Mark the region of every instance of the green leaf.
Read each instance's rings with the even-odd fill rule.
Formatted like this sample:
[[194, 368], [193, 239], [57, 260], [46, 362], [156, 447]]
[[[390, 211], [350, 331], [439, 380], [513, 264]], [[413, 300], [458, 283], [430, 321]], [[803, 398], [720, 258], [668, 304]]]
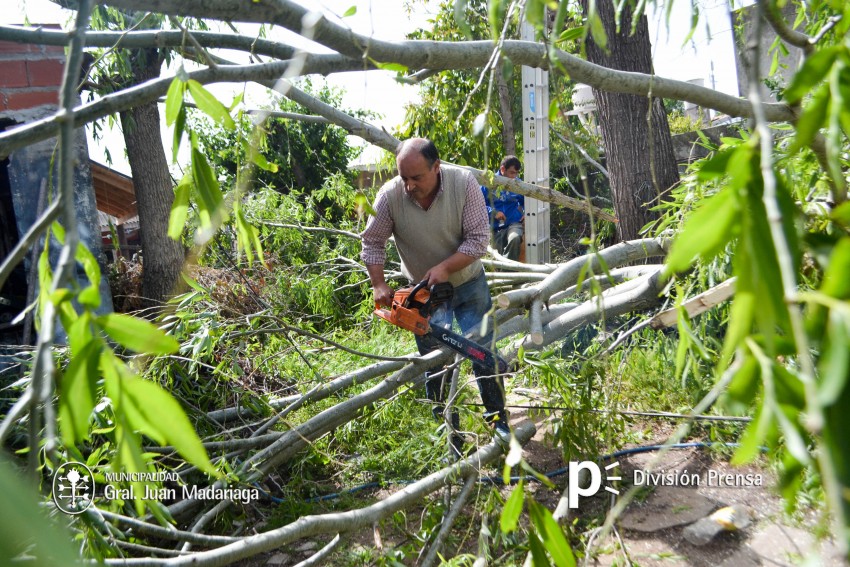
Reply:
[[753, 420], [748, 426], [741, 439], [740, 443], [731, 460], [731, 465], [739, 465], [751, 462], [760, 452], [762, 444], [769, 434], [776, 426], [771, 407], [766, 404], [762, 404], [757, 410]]
[[488, 0], [488, 21], [490, 29], [491, 38], [495, 40], [501, 34], [502, 21], [505, 15], [505, 9], [506, 0]]
[[541, 0], [526, 0], [525, 9], [526, 18], [529, 23], [538, 28], [542, 27], [543, 25], [546, 7], [545, 3]]
[[352, 16], [356, 14], [357, 13], [357, 9], [356, 5], [351, 5], [346, 11], [343, 15], [343, 18]]
[[772, 58], [771, 63], [770, 69], [768, 73], [768, 76], [774, 75], [777, 71], [779, 67], [779, 50], [774, 50]]
[[523, 508], [524, 498], [524, 485], [522, 480], [520, 480], [505, 503], [501, 515], [500, 522], [500, 526], [503, 533], [509, 533], [515, 531]]
[[97, 383], [99, 376], [98, 367], [102, 343], [94, 338], [74, 355], [62, 376], [60, 384], [59, 410], [62, 438], [67, 445], [72, 446], [88, 437], [89, 421], [96, 402]]
[[172, 205], [169, 219], [168, 232], [168, 236], [174, 240], [179, 242], [185, 227], [186, 219], [188, 214], [189, 200], [191, 185], [191, 180], [188, 176], [184, 176], [180, 183], [175, 187], [175, 196]]
[[473, 36], [472, 30], [468, 22], [466, 14], [467, 0], [455, 0], [453, 15], [455, 23], [461, 32], [467, 39], [472, 40]]
[[261, 242], [259, 238], [259, 231], [247, 219], [242, 211], [241, 207], [236, 206], [234, 213], [235, 221], [237, 232], [237, 247], [239, 252], [243, 250], [246, 252], [249, 265], [252, 264], [254, 253], [264, 264], [264, 259]]
[[78, 295], [77, 299], [80, 304], [92, 310], [98, 309], [101, 303], [99, 288], [101, 280], [101, 273], [100, 266], [96, 259], [89, 249], [81, 242], [77, 244], [76, 259], [83, 267], [87, 277], [91, 285], [87, 287]]
[[847, 386], [850, 375], [850, 330], [850, 322], [846, 313], [842, 313], [837, 310], [831, 310], [827, 330], [828, 340], [820, 364], [820, 381], [818, 385], [818, 398], [822, 406], [831, 406], [837, 401]]
[[805, 108], [801, 117], [797, 124], [796, 128], [797, 132], [793, 143], [788, 151], [792, 153], [804, 147], [809, 147], [812, 141], [823, 126], [828, 113], [830, 98], [830, 90], [828, 84], [823, 84], [817, 90], [809, 103]]
[[[570, 41], [577, 40], [583, 37], [585, 32], [584, 28], [576, 28], [568, 29], [561, 33], [557, 40], [560, 42], [566, 42]], [[562, 2], [561, 5], [566, 7], [567, 3]]]
[[[568, 2], [559, 2], [557, 8], [552, 29], [557, 33], [558, 30], [563, 30], [564, 28], [566, 17], [568, 10]], [[563, 31], [557, 41], [566, 41], [563, 36], [569, 32], [573, 32], [577, 29], [579, 33], [578, 37], [581, 37], [583, 31], [579, 28], [574, 28], [575, 29]]]
[[710, 159], [702, 162], [697, 174], [698, 179], [705, 180], [711, 180], [725, 175], [728, 167], [729, 160], [737, 148], [733, 147], [726, 147], [716, 152]]
[[406, 74], [408, 72], [409, 68], [403, 64], [390, 62], [380, 62], [370, 59], [375, 66], [380, 69], [394, 72], [402, 74]]
[[794, 76], [791, 83], [784, 91], [783, 100], [790, 104], [797, 103], [821, 81], [826, 75], [841, 51], [845, 49], [842, 45], [836, 45], [817, 51], [809, 56]]
[[847, 105], [850, 101], [843, 98], [843, 89], [840, 88], [839, 81], [840, 76], [838, 66], [831, 71], [829, 84], [832, 101], [830, 105], [827, 132], [826, 136], [827, 164], [830, 175], [835, 182], [839, 191], [846, 194], [846, 180], [844, 171], [842, 167], [842, 154], [845, 150], [842, 132], [842, 117], [848, 115]]
[[607, 35], [601, 18], [598, 12], [596, 4], [596, 0], [589, 0], [589, 6], [587, 20], [587, 24], [590, 30], [590, 34], [593, 40], [603, 51], [607, 51]]
[[197, 291], [205, 294], [209, 294], [208, 290], [204, 288], [195, 280], [185, 273], [181, 273], [182, 279], [191, 287]]
[[835, 89], [833, 93], [833, 97], [841, 111], [841, 121], [845, 136], [850, 137], [850, 62], [842, 62], [838, 68]]
[[191, 165], [193, 180], [199, 195], [198, 212], [204, 234], [198, 237], [201, 242], [208, 240], [224, 219], [225, 215], [223, 208], [223, 198], [218, 181], [204, 154], [193, 144]]
[[167, 335], [150, 322], [124, 314], [112, 313], [100, 316], [96, 320], [98, 325], [115, 341], [125, 347], [140, 353], [161, 354], [169, 354], [175, 352], [179, 349], [179, 344], [175, 338]]
[[733, 191], [727, 187], [708, 199], [686, 220], [683, 230], [675, 240], [666, 261], [666, 270], [668, 274], [685, 270], [698, 258], [709, 259], [721, 251], [735, 237], [739, 209], [736, 197]]
[[51, 226], [51, 228], [56, 239], [60, 244], [64, 245], [65, 239], [65, 229], [58, 221], [54, 221]]
[[112, 366], [112, 371], [105, 372], [107, 393], [116, 405], [116, 413], [125, 412], [130, 426], [134, 429], [162, 445], [171, 445], [189, 462], [205, 472], [218, 476], [196, 432], [181, 406], [170, 394], [154, 383], [132, 375], [123, 363], [112, 355], [108, 354], [104, 363]]
[[560, 106], [558, 100], [556, 99], [551, 101], [548, 111], [548, 117], [550, 122], [554, 122], [557, 118], [560, 110]]
[[179, 114], [183, 107], [183, 102], [186, 83], [179, 78], [175, 78], [171, 83], [167, 92], [165, 109], [166, 125], [170, 126], [175, 123]]
[[262, 153], [258, 151], [250, 152], [252, 162], [263, 170], [268, 171], [274, 173], [278, 172], [278, 165], [274, 163], [267, 161], [266, 157]]
[[[79, 554], [74, 548], [74, 536], [69, 530], [61, 528], [65, 521], [54, 522], [46, 513], [47, 508], [44, 504], [44, 499], [33, 486], [31, 482], [24, 481], [7, 459], [3, 456], [0, 460], [0, 499], [0, 535], [0, 563], [7, 565], [19, 564], [36, 567], [51, 567], [59, 565], [71, 566], [80, 564]], [[23, 556], [28, 559], [20, 561]]]
[[551, 556], [555, 564], [559, 567], [575, 567], [576, 563], [575, 558], [562, 530], [547, 509], [533, 500], [529, 500], [529, 512], [531, 520], [541, 537], [544, 546]]
[[101, 279], [101, 271], [100, 266], [92, 252], [81, 242], [79, 242], [77, 248], [75, 258], [83, 267], [87, 277], [92, 286], [99, 286]]
[[188, 89], [199, 109], [208, 115], [216, 122], [231, 130], [235, 128], [235, 123], [229, 114], [226, 107], [198, 82], [190, 79], [187, 83]]
[[724, 404], [732, 413], [739, 414], [745, 413], [757, 395], [760, 384], [758, 377], [758, 365], [756, 361], [753, 357], [746, 357], [744, 361], [732, 377], [725, 395]]
[[838, 242], [830, 256], [830, 261], [825, 271], [821, 292], [832, 297], [845, 300], [850, 299], [850, 280], [847, 276], [850, 271], [850, 238], [844, 237]]
[[528, 535], [530, 549], [532, 557], [532, 564], [536, 567], [547, 567], [551, 565], [539, 537], [531, 530]]
[[172, 162], [176, 164], [179, 151], [185, 130], [186, 120], [186, 112], [185, 107], [181, 107], [177, 117], [176, 123], [174, 127], [172, 146]]

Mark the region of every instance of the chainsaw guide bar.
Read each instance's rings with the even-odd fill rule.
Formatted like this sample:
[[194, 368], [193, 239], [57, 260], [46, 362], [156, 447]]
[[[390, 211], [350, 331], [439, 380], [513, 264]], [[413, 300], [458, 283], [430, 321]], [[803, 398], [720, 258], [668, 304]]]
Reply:
[[501, 357], [475, 342], [446, 328], [440, 327], [433, 328], [430, 324], [430, 318], [438, 307], [451, 301], [453, 294], [453, 285], [448, 282], [433, 285], [428, 289], [426, 279], [415, 286], [397, 290], [394, 294], [391, 307], [389, 309], [376, 305], [374, 314], [394, 325], [410, 331], [419, 336], [428, 336], [479, 365], [498, 374], [507, 373], [508, 365]]

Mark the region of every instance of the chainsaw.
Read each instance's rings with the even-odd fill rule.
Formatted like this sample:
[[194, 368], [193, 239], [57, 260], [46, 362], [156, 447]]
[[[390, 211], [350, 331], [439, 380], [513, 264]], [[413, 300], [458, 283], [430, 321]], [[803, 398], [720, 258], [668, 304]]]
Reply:
[[508, 368], [504, 359], [473, 341], [444, 327], [431, 328], [430, 319], [438, 307], [451, 301], [453, 294], [452, 283], [446, 282], [432, 285], [429, 290], [426, 279], [414, 286], [397, 290], [394, 294], [391, 307], [389, 309], [376, 305], [374, 314], [392, 324], [412, 332], [419, 336], [428, 336], [483, 367], [491, 370], [496, 369], [498, 374], [506, 373]]

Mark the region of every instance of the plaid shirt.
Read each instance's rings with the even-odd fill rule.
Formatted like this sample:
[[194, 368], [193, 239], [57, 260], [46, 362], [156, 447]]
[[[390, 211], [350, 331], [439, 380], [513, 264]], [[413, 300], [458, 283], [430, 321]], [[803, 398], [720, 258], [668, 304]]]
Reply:
[[[462, 214], [463, 232], [463, 239], [456, 251], [477, 259], [486, 255], [490, 237], [489, 228], [489, 219], [484, 199], [479, 185], [473, 176], [469, 173], [466, 190], [466, 203]], [[376, 197], [374, 205], [375, 215], [369, 217], [366, 228], [361, 234], [362, 246], [361, 258], [366, 265], [384, 265], [386, 258], [386, 242], [393, 233], [394, 225], [386, 199], [386, 191], [383, 187]], [[440, 198], [443, 192], [442, 175], [441, 171], [440, 183], [435, 200]], [[406, 197], [422, 208], [418, 202], [405, 193]], [[423, 234], [423, 242], [426, 240]]]

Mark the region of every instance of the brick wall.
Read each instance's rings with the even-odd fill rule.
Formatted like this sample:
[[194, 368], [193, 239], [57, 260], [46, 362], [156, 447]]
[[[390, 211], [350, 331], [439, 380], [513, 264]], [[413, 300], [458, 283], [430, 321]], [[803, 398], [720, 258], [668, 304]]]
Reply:
[[46, 105], [56, 106], [63, 74], [65, 61], [64, 48], [59, 46], [46, 46], [0, 41], [0, 112], [26, 109]]

